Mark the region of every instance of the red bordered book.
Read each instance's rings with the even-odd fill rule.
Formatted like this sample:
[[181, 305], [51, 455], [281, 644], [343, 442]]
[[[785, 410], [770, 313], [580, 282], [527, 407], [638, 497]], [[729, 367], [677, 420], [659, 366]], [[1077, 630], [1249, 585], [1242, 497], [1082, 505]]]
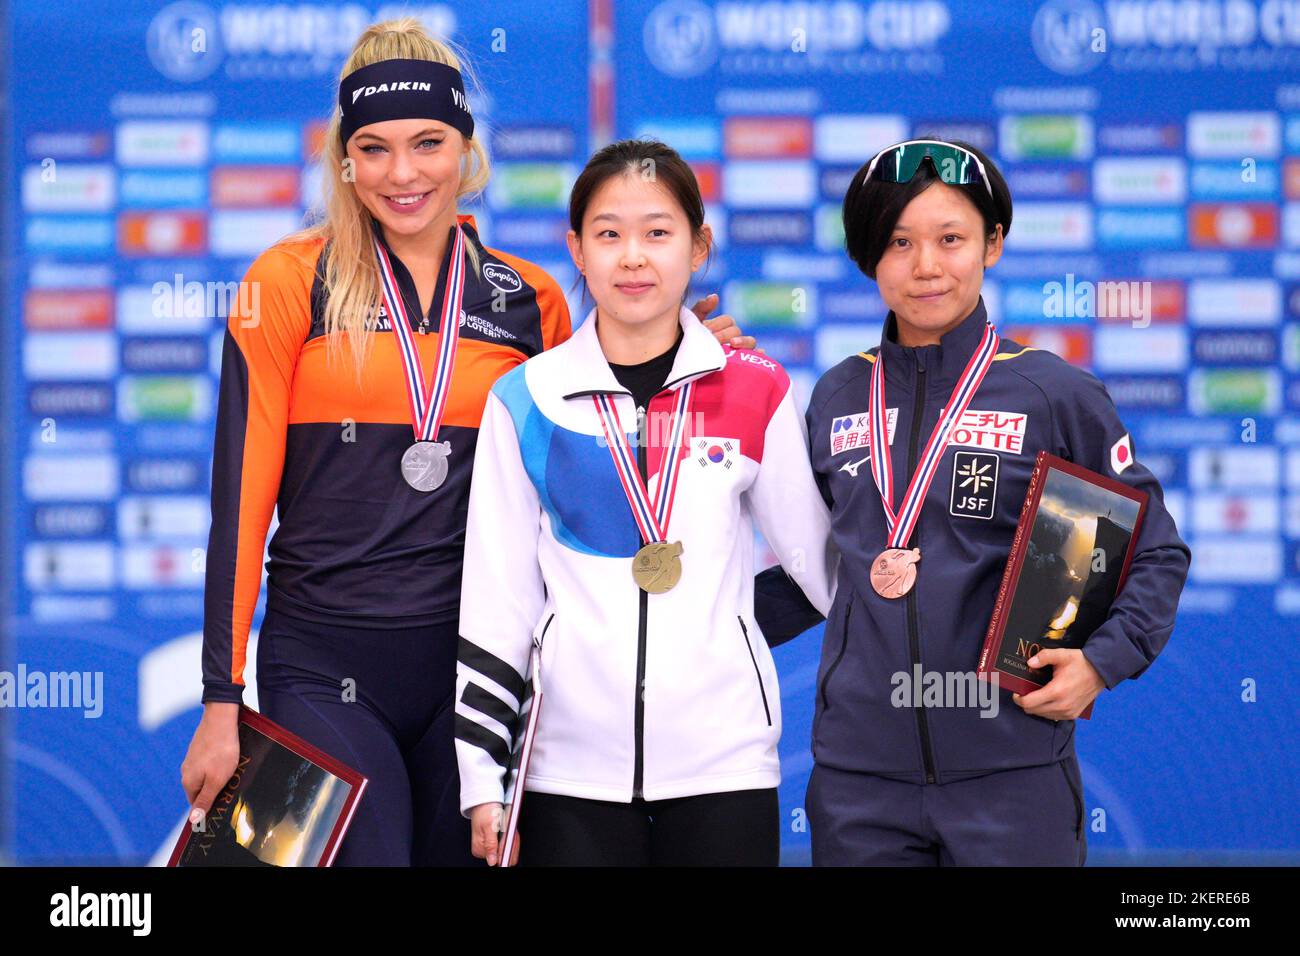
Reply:
[[214, 800], [211, 809], [201, 826], [191, 826], [187, 820], [167, 866], [255, 866], [330, 867], [368, 781], [365, 777], [255, 711], [241, 705], [239, 715], [240, 759], [234, 774]]
[[500, 851], [498, 866], [508, 867], [518, 838], [518, 825], [525, 788], [525, 784], [543, 698], [540, 670], [540, 647], [535, 645], [531, 654], [531, 693], [523, 705], [520, 717], [521, 728], [512, 751], [511, 760], [505, 776], [505, 801], [503, 809], [503, 827], [499, 844]]
[[[1039, 689], [1051, 679], [1051, 668], [1030, 669], [1025, 661], [1043, 648], [1081, 648], [1094, 631], [1105, 621], [1127, 575], [1149, 495], [1113, 479], [1043, 451], [1038, 454], [979, 662], [979, 677], [988, 681], [996, 673], [1000, 688], [1024, 695]], [[1091, 717], [1092, 704], [1080, 716]]]

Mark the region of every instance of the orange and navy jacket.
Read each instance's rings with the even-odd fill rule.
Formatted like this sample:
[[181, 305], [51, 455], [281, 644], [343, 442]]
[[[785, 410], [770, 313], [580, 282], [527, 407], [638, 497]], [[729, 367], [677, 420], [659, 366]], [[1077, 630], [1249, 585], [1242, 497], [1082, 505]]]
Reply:
[[[335, 359], [329, 360], [323, 319], [327, 293], [322, 282], [330, 246], [322, 240], [277, 244], [257, 257], [244, 278], [250, 287], [228, 319], [222, 358], [211, 491], [212, 522], [206, 560], [202, 701], [241, 701], [247, 639], [259, 594], [264, 548], [273, 511], [278, 508], [278, 525], [268, 547], [268, 609], [333, 625], [396, 628], [448, 622], [458, 617], [469, 488], [479, 425], [490, 389], [502, 374], [570, 336], [568, 307], [557, 283], [537, 265], [482, 245], [471, 216], [459, 216], [467, 240], [477, 250], [481, 268], [467, 270], [452, 387], [437, 440], [451, 442], [448, 478], [435, 492], [415, 492], [402, 478], [399, 461], [414, 439], [403, 367], [384, 309], [359, 379], [345, 334]], [[442, 263], [425, 333], [415, 335], [426, 377], [436, 365], [440, 311], [451, 251]], [[401, 261], [387, 249], [411, 324], [418, 330], [422, 314], [413, 280]]]

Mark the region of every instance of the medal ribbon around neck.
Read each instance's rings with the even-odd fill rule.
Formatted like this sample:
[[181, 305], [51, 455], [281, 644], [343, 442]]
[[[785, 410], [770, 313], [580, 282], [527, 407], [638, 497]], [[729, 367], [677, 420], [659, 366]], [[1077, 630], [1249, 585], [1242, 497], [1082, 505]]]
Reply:
[[665, 449], [655, 501], [651, 503], [649, 494], [626, 440], [612, 395], [605, 394], [592, 396], [616, 470], [644, 543], [665, 542], [683, 456], [679, 454], [689, 412], [694, 383], [688, 381], [678, 389], [671, 425], [671, 454]]
[[917, 468], [904, 494], [900, 509], [896, 516], [892, 506], [894, 495], [890, 448], [888, 443], [884, 392], [883, 349], [877, 352], [871, 375], [869, 398], [869, 436], [872, 472], [885, 510], [890, 548], [905, 548], [921, 512], [921, 507], [950, 438], [951, 432], [966, 410], [996, 355], [999, 338], [991, 323], [987, 321], [983, 336], [949, 397], [946, 409], [931, 434]]
[[437, 361], [432, 380], [426, 386], [420, 357], [401, 294], [387, 252], [377, 237], [374, 241], [386, 307], [402, 360], [416, 441], [434, 441], [438, 433], [448, 400], [459, 335], [459, 323], [465, 280], [463, 229], [456, 225], [447, 282], [443, 300]]

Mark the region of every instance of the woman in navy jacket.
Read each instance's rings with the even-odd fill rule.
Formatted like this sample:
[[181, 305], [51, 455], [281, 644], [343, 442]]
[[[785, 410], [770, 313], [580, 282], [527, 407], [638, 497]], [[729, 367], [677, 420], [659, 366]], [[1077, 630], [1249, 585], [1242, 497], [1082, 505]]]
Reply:
[[[995, 336], [980, 294], [984, 270], [996, 264], [1011, 223], [1011, 196], [990, 159], [965, 144], [924, 140], [894, 145], [863, 165], [848, 188], [843, 213], [849, 256], [876, 285], [889, 311], [879, 346], [845, 359], [819, 379], [806, 416], [815, 475], [833, 515], [833, 534], [842, 556], [838, 589], [826, 629], [817, 683], [812, 745], [815, 763], [807, 798], [814, 865], [1082, 864], [1086, 856], [1084, 792], [1074, 748], [1074, 720], [1099, 693], [1145, 671], [1170, 637], [1190, 559], [1151, 472], [1135, 459], [1132, 441], [1100, 380], [1051, 353]], [[1043, 449], [1151, 495], [1126, 582], [1105, 621], [1081, 649], [1043, 649], [1029, 665], [1053, 668], [1050, 682], [1023, 698], [972, 680], [1036, 456]], [[759, 583], [759, 625], [777, 641], [807, 625], [781, 597], [783, 583], [771, 572]], [[948, 686], [975, 688], [975, 700], [923, 700], [912, 685], [937, 672]], [[870, 447], [873, 371], [884, 410], [876, 418], [882, 470], [874, 471]], [[935, 432], [943, 408], [968, 401], [946, 447]], [[914, 578], [904, 595], [889, 591], [879, 561], [893, 547], [889, 571]], [[888, 520], [880, 485], [888, 488], [895, 521]]]

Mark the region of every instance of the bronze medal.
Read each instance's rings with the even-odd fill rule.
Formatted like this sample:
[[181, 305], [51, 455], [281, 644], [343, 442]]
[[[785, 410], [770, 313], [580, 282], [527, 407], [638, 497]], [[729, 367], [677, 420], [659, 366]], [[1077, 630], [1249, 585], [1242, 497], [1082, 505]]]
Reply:
[[916, 565], [920, 558], [920, 549], [889, 548], [884, 551], [873, 561], [870, 572], [870, 578], [873, 589], [882, 597], [892, 599], [900, 598], [910, 591], [916, 579]]
[[871, 373], [868, 403], [869, 432], [868, 436], [873, 478], [879, 492], [886, 520], [889, 546], [873, 560], [869, 573], [872, 589], [883, 598], [896, 599], [908, 594], [915, 583], [920, 553], [918, 548], [905, 548], [919, 519], [925, 499], [956, 424], [964, 414], [997, 353], [999, 337], [986, 317], [983, 337], [951, 393], [925, 447], [925, 452], [910, 478], [897, 513], [893, 508], [894, 485], [885, 406], [884, 350], [877, 353]]
[[681, 576], [681, 563], [680, 556], [684, 550], [681, 542], [652, 542], [641, 547], [633, 558], [632, 571], [634, 580], [643, 591], [653, 594], [659, 594], [667, 592], [677, 584]]

